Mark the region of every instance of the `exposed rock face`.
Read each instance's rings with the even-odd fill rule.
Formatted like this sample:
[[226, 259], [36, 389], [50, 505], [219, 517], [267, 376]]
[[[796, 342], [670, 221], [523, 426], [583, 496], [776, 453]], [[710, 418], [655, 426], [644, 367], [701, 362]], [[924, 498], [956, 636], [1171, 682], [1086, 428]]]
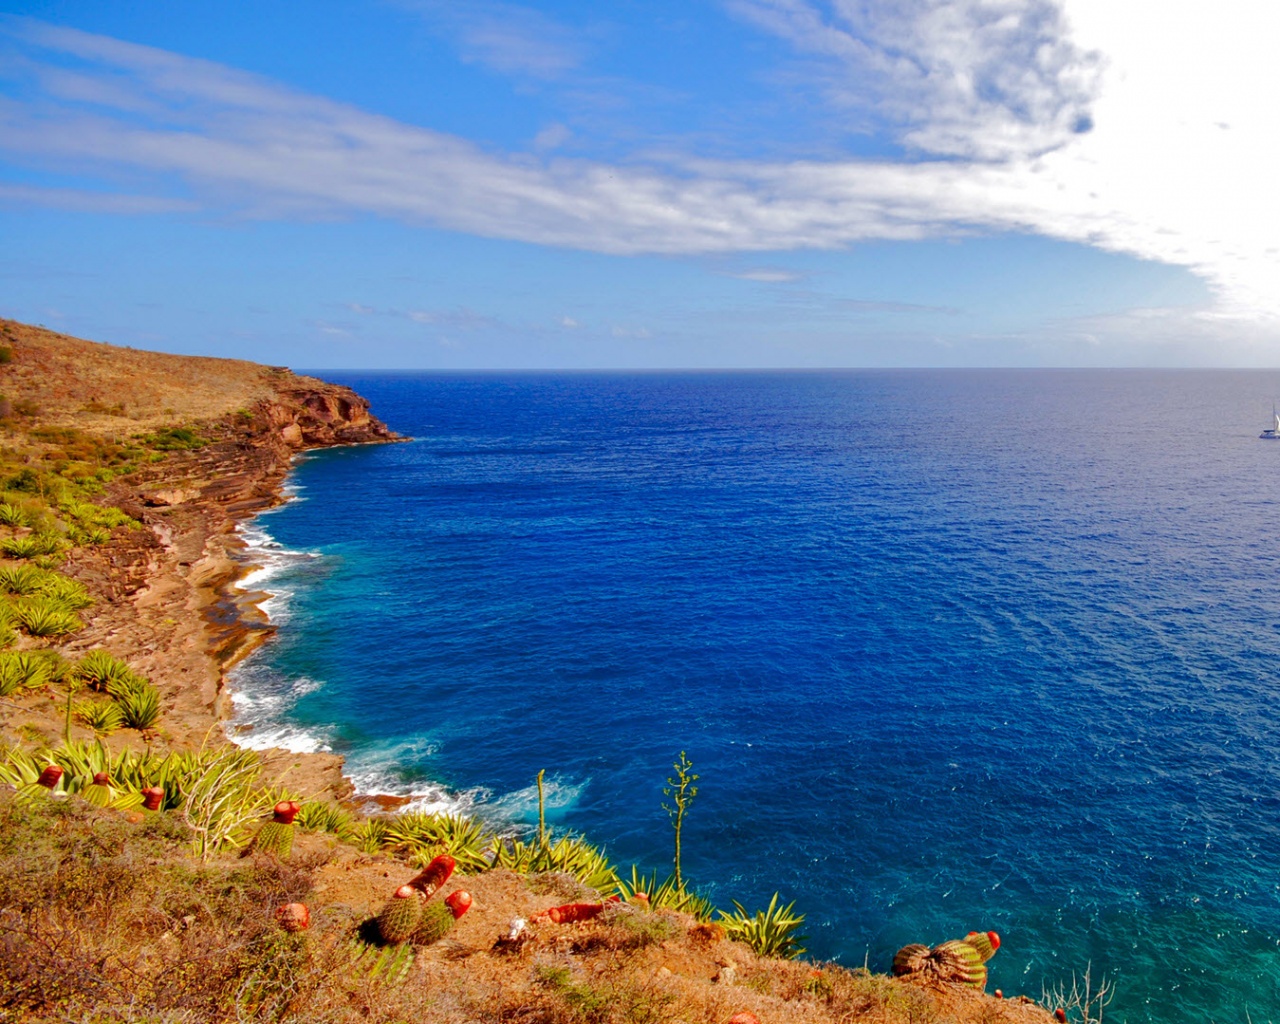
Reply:
[[305, 381], [307, 386], [282, 388], [279, 402], [263, 403], [263, 414], [284, 443], [293, 448], [317, 447], [388, 440], [395, 438], [385, 425], [370, 415], [368, 401], [347, 388], [308, 378], [292, 378], [297, 381]]

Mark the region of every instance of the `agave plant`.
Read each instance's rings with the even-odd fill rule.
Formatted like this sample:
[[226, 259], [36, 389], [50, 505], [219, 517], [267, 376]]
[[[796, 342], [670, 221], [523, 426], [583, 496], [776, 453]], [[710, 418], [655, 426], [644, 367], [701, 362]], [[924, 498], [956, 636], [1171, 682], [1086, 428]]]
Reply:
[[489, 868], [489, 859], [485, 856], [489, 841], [482, 824], [476, 819], [458, 815], [408, 812], [394, 816], [388, 823], [384, 842], [386, 847], [407, 854], [416, 862], [420, 860], [424, 864], [439, 854], [446, 853], [454, 858], [460, 871], [469, 874]]
[[28, 527], [32, 524], [30, 517], [24, 509], [19, 506], [7, 502], [0, 504], [0, 524], [17, 528]]
[[30, 635], [42, 637], [59, 637], [75, 632], [83, 628], [83, 623], [71, 612], [55, 601], [44, 597], [29, 598], [22, 600], [15, 605], [14, 612], [15, 619]]
[[124, 725], [124, 717], [121, 709], [115, 702], [98, 700], [78, 702], [74, 707], [74, 712], [78, 720], [99, 735], [108, 735]]
[[114, 696], [124, 723], [128, 727], [140, 730], [151, 729], [161, 716], [161, 696], [158, 689], [145, 680], [134, 677], [135, 682]]
[[49, 574], [40, 587], [40, 593], [71, 611], [82, 609], [93, 603], [93, 599], [83, 584], [78, 581], [59, 574]]
[[0, 552], [8, 557], [24, 559], [32, 558], [41, 553], [35, 538], [29, 537], [11, 537], [0, 540]]
[[297, 825], [306, 832], [325, 832], [333, 834], [344, 840], [350, 839], [353, 835], [355, 827], [355, 819], [351, 813], [335, 805], [318, 801], [305, 801], [295, 819]]
[[0, 696], [9, 696], [21, 689], [38, 687], [49, 681], [52, 675], [52, 661], [30, 652], [2, 652], [0, 656]]
[[637, 892], [646, 894], [651, 909], [668, 909], [690, 914], [703, 921], [709, 920], [715, 911], [713, 904], [705, 897], [677, 884], [674, 874], [659, 882], [657, 871], [648, 876], [642, 875], [637, 867], [632, 865], [630, 880], [624, 879], [617, 881], [617, 892], [626, 902], [632, 902]]
[[389, 845], [388, 840], [389, 822], [383, 818], [372, 818], [352, 828], [350, 841], [363, 852], [370, 855], [379, 853]]
[[549, 837], [543, 843], [506, 838], [495, 839], [490, 855], [493, 867], [504, 867], [519, 873], [563, 872], [572, 875], [584, 884], [600, 892], [609, 892], [619, 885], [619, 879], [604, 850], [575, 835], [569, 834], [556, 839]]
[[804, 915], [793, 914], [794, 902], [783, 907], [779, 906], [779, 894], [775, 892], [767, 908], [751, 916], [739, 902], [733, 901], [735, 911], [731, 913], [720, 911], [723, 925], [729, 938], [746, 943], [760, 956], [794, 959], [806, 951], [799, 944], [803, 937], [796, 934], [796, 929], [804, 922]]
[[65, 539], [55, 532], [43, 532], [34, 534], [29, 538], [34, 544], [34, 555], [51, 555], [63, 550], [66, 544]]
[[90, 650], [75, 666], [73, 672], [78, 680], [94, 689], [114, 695], [128, 689], [136, 677], [125, 662], [100, 649]]
[[9, 594], [26, 595], [38, 593], [48, 582], [50, 574], [27, 564], [0, 566], [0, 589]]

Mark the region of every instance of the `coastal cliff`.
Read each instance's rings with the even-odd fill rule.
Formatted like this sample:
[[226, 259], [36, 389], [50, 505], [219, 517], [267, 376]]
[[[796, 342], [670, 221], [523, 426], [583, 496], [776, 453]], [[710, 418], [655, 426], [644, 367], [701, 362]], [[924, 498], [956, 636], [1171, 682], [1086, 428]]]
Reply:
[[[243, 753], [260, 781], [240, 795], [255, 808], [220, 844], [206, 844], [200, 818], [177, 804], [149, 817], [130, 804], [63, 788], [53, 800], [33, 778], [0, 786], [0, 1021], [91, 1019], [477, 1022], [751, 1024], [936, 1021], [1044, 1024], [1054, 1018], [1026, 997], [1002, 999], [928, 973], [913, 981], [772, 956], [681, 891], [664, 906], [656, 877], [629, 882], [586, 840], [564, 837], [566, 856], [484, 833], [479, 824], [430, 822], [422, 814], [396, 832], [385, 819], [358, 821], [336, 756]], [[225, 669], [271, 633], [254, 595], [235, 586], [249, 567], [235, 526], [276, 503], [295, 456], [311, 448], [401, 440], [348, 388], [253, 363], [123, 350], [0, 319], [0, 491], [0, 568], [61, 580], [61, 592], [83, 595], [76, 627], [48, 637], [29, 627], [12, 635], [5, 653], [43, 657], [47, 675], [16, 686], [0, 704], [0, 750], [12, 764], [68, 764], [101, 740], [101, 757], [117, 757], [90, 785], [112, 789], [133, 751], [189, 758], [194, 779], [224, 754]], [[374, 914], [449, 842], [433, 828], [454, 828], [459, 869], [448, 889], [464, 883], [475, 905], [444, 940], [416, 948], [380, 943]], [[91, 690], [88, 655], [105, 652], [128, 666], [136, 684], [158, 691], [159, 716], [146, 726], [104, 730], [70, 717], [77, 684]], [[270, 804], [286, 792], [312, 810], [290, 853], [278, 857], [248, 845]], [[307, 901], [312, 929], [295, 934], [276, 925], [275, 907]]]
[[[152, 679], [165, 700], [164, 732], [173, 744], [199, 745], [225, 718], [224, 672], [268, 635], [271, 627], [248, 595], [233, 586], [248, 569], [235, 525], [281, 501], [281, 485], [300, 451], [340, 445], [392, 442], [400, 438], [370, 413], [368, 401], [347, 388], [284, 369], [240, 361], [147, 352], [82, 340], [0, 319], [0, 342], [11, 355], [0, 367], [0, 401], [8, 405], [10, 431], [24, 439], [22, 459], [38, 464], [77, 454], [106, 455], [130, 437], [158, 437], [157, 448], [127, 473], [104, 482], [100, 502], [120, 509], [146, 528], [114, 531], [110, 544], [77, 548], [67, 570], [100, 598], [85, 628], [63, 645], [66, 655], [108, 646]], [[289, 759], [295, 773], [307, 777], [313, 787], [346, 794], [340, 759], [324, 754]], [[56, 728], [47, 715], [31, 709], [6, 723], [52, 736]]]

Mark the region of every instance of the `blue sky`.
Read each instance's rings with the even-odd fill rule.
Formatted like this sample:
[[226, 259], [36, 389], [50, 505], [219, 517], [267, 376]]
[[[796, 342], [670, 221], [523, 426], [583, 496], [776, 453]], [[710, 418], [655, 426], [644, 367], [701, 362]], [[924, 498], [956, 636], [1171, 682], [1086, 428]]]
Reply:
[[1161, 5], [1159, 18], [1099, 0], [695, 0], [598, 4], [412, 1], [215, 4], [5, 3], [0, 12], [0, 314], [113, 343], [310, 367], [437, 368], [884, 366], [1267, 365], [1280, 354], [1280, 205], [1273, 202], [1277, 77], [1266, 42], [1280, 25], [1253, 4]]

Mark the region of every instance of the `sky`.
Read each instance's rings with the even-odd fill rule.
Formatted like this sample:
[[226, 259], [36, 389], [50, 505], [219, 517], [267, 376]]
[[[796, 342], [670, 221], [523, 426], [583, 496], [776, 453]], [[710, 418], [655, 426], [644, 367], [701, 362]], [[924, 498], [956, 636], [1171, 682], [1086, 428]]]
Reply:
[[1273, 59], [1280, 9], [1254, 0], [1164, 0], [616, 0], [606, 3], [409, 0], [0, 2], [0, 315], [111, 343], [312, 368], [439, 369], [1012, 366], [1280, 366], [1280, 63]]

